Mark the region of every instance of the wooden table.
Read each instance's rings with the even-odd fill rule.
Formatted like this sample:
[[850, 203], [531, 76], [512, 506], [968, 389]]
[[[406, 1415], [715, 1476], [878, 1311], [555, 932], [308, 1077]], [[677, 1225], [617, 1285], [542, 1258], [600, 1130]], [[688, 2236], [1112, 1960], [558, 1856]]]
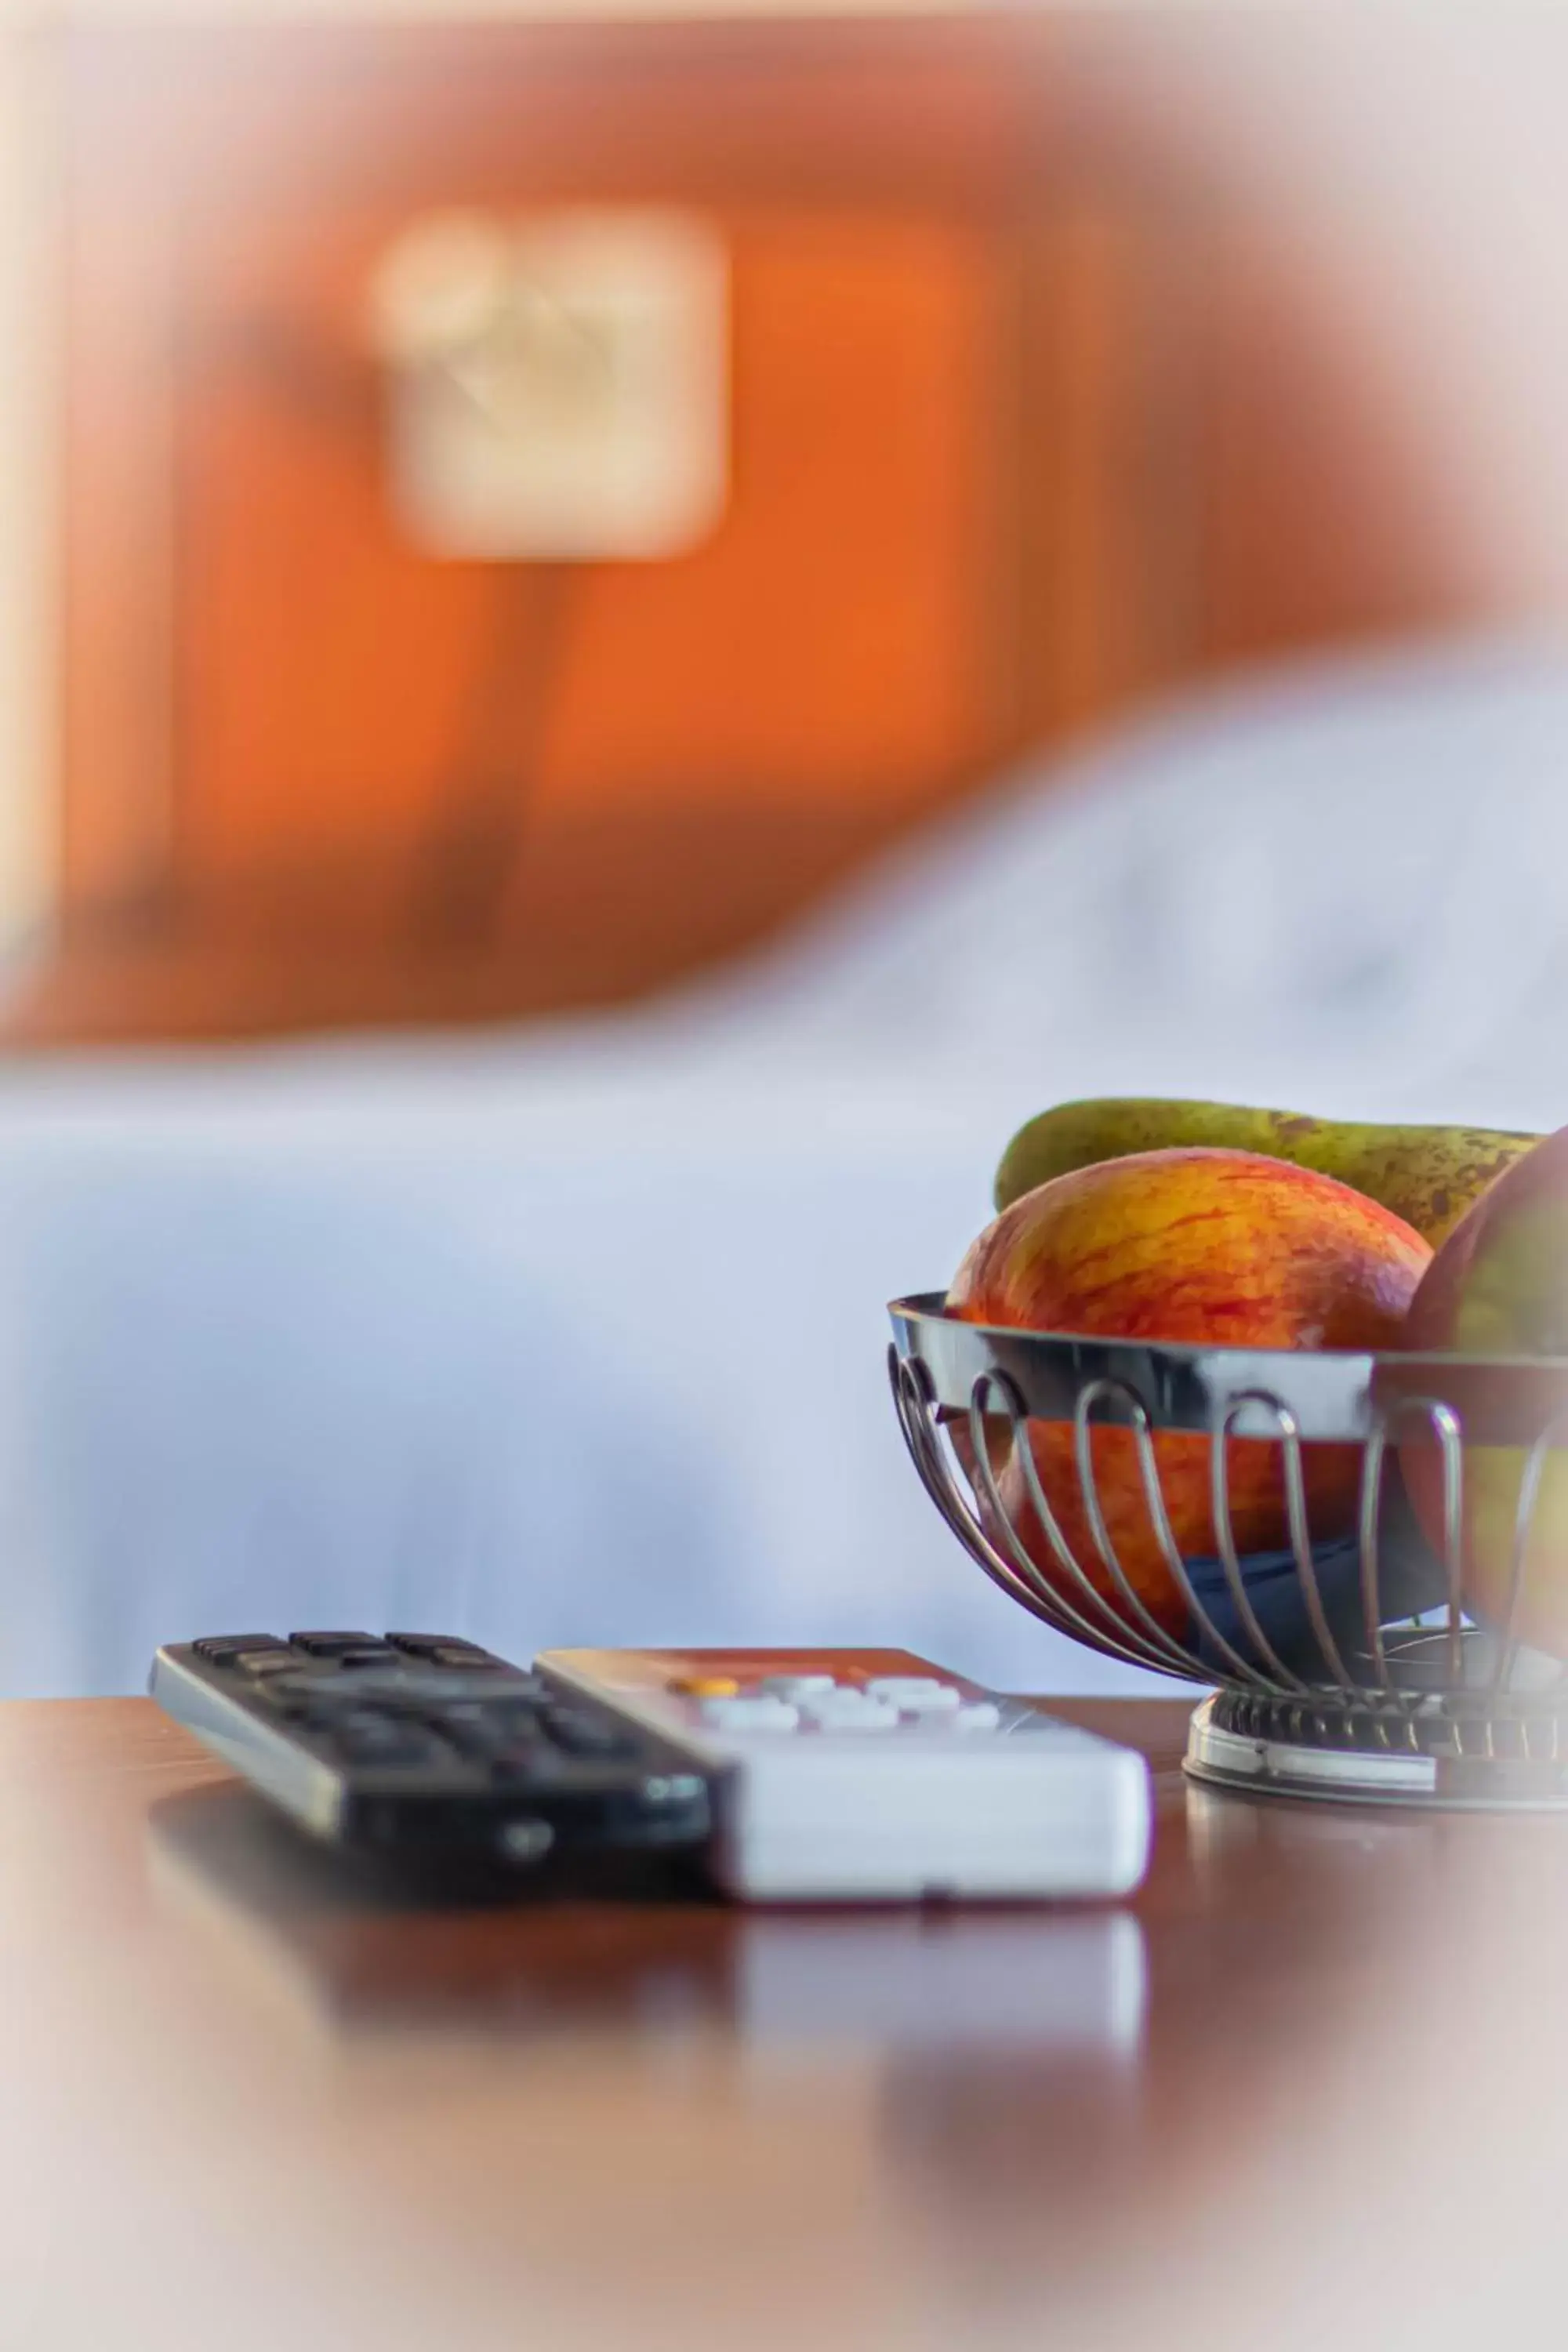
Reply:
[[1126, 1908], [759, 1916], [668, 1899], [412, 1913], [356, 1892], [145, 1702], [0, 1707], [0, 2345], [7, 2352], [148, 2345], [211, 2352], [692, 2347], [1067, 2347], [1470, 2343], [1475, 2317], [1544, 2346], [1537, 2307], [1558, 2276], [1568, 2149], [1568, 1822], [1385, 1814], [1226, 1799], [1181, 1780], [1182, 1706], [1081, 1704], [1068, 1711], [1143, 1745], [1159, 1769], [1160, 1844], [1146, 1890]]

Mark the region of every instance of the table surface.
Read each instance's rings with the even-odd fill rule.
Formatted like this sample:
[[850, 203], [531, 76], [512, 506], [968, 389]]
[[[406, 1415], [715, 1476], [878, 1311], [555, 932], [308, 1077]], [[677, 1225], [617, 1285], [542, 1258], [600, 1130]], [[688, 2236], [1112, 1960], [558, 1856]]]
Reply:
[[[1150, 1754], [1160, 1791], [1156, 1863], [1141, 1897], [1122, 1907], [764, 1915], [649, 1897], [415, 1912], [357, 1891], [146, 1702], [112, 1700], [0, 1706], [0, 2346], [33, 2352], [66, 2346], [419, 2347], [707, 2346], [1145, 2345], [1316, 2344], [1437, 2342], [1474, 2293], [1503, 2326], [1557, 2262], [1564, 2133], [1565, 1821], [1399, 1814], [1230, 1798], [1187, 1784], [1178, 1769], [1186, 1709], [1165, 1703], [1054, 1703]], [[1387, 2332], [1391, 2291], [1411, 2329]]]

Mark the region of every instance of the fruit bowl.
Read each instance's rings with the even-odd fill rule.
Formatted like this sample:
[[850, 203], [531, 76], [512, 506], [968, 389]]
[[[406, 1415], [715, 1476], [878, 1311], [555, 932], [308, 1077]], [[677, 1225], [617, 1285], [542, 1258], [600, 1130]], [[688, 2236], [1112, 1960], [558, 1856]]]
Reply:
[[[889, 1369], [900, 1423], [917, 1472], [955, 1536], [993, 1580], [1039, 1620], [1109, 1655], [1214, 1688], [1194, 1719], [1187, 1769], [1202, 1780], [1273, 1792], [1383, 1802], [1568, 1809], [1568, 1664], [1517, 1638], [1541, 1559], [1531, 1551], [1531, 1519], [1549, 1451], [1568, 1444], [1568, 1360], [1198, 1348], [1005, 1329], [960, 1319], [935, 1293], [893, 1302]], [[1185, 1432], [1207, 1437], [1217, 1544], [1214, 1559], [1185, 1558], [1166, 1539], [1166, 1560], [1185, 1624], [1154, 1612], [1122, 1571], [1096, 1487], [1095, 1434], [1105, 1423], [1130, 1430], [1154, 1526], [1164, 1526], [1157, 1435]], [[1465, 1613], [1459, 1561], [1467, 1451], [1475, 1447], [1520, 1449], [1524, 1465], [1508, 1603], [1495, 1622], [1475, 1625]], [[1237, 1550], [1226, 1490], [1237, 1444], [1277, 1447], [1289, 1506], [1289, 1548], [1265, 1554]], [[1019, 1440], [1027, 1423], [1071, 1424], [1079, 1520], [1092, 1530], [1095, 1557], [1075, 1555]], [[1359, 1448], [1359, 1496], [1353, 1529], [1313, 1530], [1303, 1465], [1324, 1445]], [[1405, 1499], [1397, 1458], [1413, 1446], [1430, 1448], [1443, 1497], [1442, 1550], [1425, 1543]], [[1010, 1444], [1028, 1479], [1034, 1538], [1007, 1509], [993, 1465], [998, 1444]]]

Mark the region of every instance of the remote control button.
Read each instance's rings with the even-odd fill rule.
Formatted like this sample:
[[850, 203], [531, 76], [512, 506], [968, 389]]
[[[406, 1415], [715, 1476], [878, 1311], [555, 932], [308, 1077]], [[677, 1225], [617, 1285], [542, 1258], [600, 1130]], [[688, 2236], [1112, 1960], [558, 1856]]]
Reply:
[[899, 1709], [887, 1702], [855, 1691], [834, 1691], [803, 1702], [802, 1718], [812, 1727], [822, 1732], [874, 1732], [894, 1729], [900, 1722]]
[[501, 1824], [497, 1832], [497, 1847], [509, 1862], [529, 1864], [542, 1859], [556, 1841], [553, 1825], [543, 1819], [522, 1817]]
[[199, 1656], [214, 1664], [230, 1664], [242, 1653], [280, 1648], [284, 1646], [279, 1637], [265, 1633], [205, 1637], [197, 1640], [191, 1645]]
[[795, 1706], [782, 1698], [766, 1694], [750, 1696], [711, 1697], [701, 1702], [700, 1711], [702, 1723], [716, 1730], [730, 1732], [787, 1732], [796, 1728], [800, 1717]]
[[644, 1803], [653, 1807], [686, 1805], [707, 1795], [707, 1782], [700, 1776], [689, 1772], [671, 1775], [652, 1775], [644, 1780], [638, 1793]]
[[482, 1646], [463, 1638], [449, 1635], [407, 1633], [389, 1633], [386, 1637], [388, 1644], [412, 1657], [441, 1665], [481, 1666], [502, 1663]]
[[448, 1751], [443, 1742], [420, 1726], [373, 1717], [338, 1720], [331, 1727], [331, 1737], [341, 1755], [353, 1763], [399, 1768], [440, 1766], [448, 1760]]
[[537, 1737], [527, 1736], [485, 1759], [493, 1780], [503, 1785], [520, 1781], [534, 1784], [559, 1780], [572, 1769], [572, 1759]]
[[311, 1703], [302, 1691], [292, 1690], [275, 1674], [270, 1682], [257, 1683], [253, 1687], [251, 1696], [281, 1723], [292, 1724], [297, 1729], [331, 1736], [333, 1719]]
[[938, 1712], [959, 1707], [963, 1695], [954, 1686], [931, 1678], [880, 1677], [870, 1680], [864, 1686], [866, 1695], [891, 1705], [905, 1714]]
[[637, 1753], [641, 1742], [618, 1723], [588, 1712], [561, 1707], [549, 1707], [540, 1718], [546, 1735], [566, 1752], [574, 1756], [596, 1760], [624, 1758]]
[[466, 1669], [443, 1669], [443, 1677], [452, 1687], [454, 1697], [492, 1709], [526, 1707], [533, 1715], [552, 1697], [551, 1687], [542, 1678], [508, 1667], [497, 1660], [500, 1672], [470, 1673]]
[[537, 1707], [526, 1703], [459, 1702], [430, 1713], [429, 1724], [465, 1755], [486, 1760], [530, 1740], [541, 1745], [545, 1738]]
[[368, 1651], [383, 1653], [385, 1647], [375, 1635], [364, 1631], [305, 1631], [289, 1633], [289, 1640], [296, 1648], [313, 1657], [331, 1660], [346, 1653]]
[[521, 1755], [526, 1748], [541, 1754], [546, 1750], [544, 1741], [531, 1731], [510, 1729], [501, 1726], [485, 1727], [453, 1722], [441, 1717], [438, 1727], [441, 1735], [468, 1761], [487, 1766], [509, 1756]]
[[309, 1664], [296, 1660], [300, 1677], [327, 1702], [350, 1706], [374, 1706], [407, 1713], [426, 1714], [447, 1705], [470, 1701], [511, 1703], [540, 1697], [541, 1686], [534, 1678], [506, 1671], [438, 1668], [397, 1657], [365, 1662], [346, 1672], [337, 1672], [337, 1661]]
[[258, 1679], [272, 1675], [299, 1674], [300, 1666], [299, 1657], [279, 1645], [276, 1650], [243, 1652], [228, 1662], [247, 1675]]
[[757, 1686], [761, 1692], [795, 1703], [837, 1689], [836, 1678], [830, 1674], [808, 1673], [768, 1675]]
[[993, 1731], [997, 1728], [1000, 1722], [1000, 1710], [993, 1702], [969, 1702], [960, 1706], [946, 1719], [953, 1730], [966, 1733]]

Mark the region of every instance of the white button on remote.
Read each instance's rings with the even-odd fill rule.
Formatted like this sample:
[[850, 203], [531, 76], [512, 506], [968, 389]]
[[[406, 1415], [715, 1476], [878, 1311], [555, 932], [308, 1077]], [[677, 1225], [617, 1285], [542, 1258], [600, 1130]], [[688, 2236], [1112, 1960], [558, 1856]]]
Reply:
[[836, 1690], [802, 1702], [801, 1713], [805, 1723], [821, 1731], [878, 1731], [896, 1728], [900, 1721], [899, 1709], [887, 1702], [853, 1690]]
[[953, 1685], [931, 1679], [899, 1678], [887, 1677], [872, 1679], [864, 1685], [868, 1695], [890, 1704], [904, 1713], [932, 1713], [960, 1707], [963, 1694]]
[[947, 1720], [952, 1729], [968, 1733], [994, 1731], [1000, 1721], [1000, 1710], [995, 1704], [985, 1700], [959, 1706]]
[[776, 1675], [764, 1677], [757, 1687], [761, 1692], [793, 1702], [836, 1690], [836, 1678], [830, 1674]]
[[782, 1732], [795, 1730], [800, 1719], [796, 1707], [778, 1696], [761, 1695], [753, 1696], [724, 1696], [703, 1699], [700, 1710], [702, 1722], [712, 1728], [731, 1732]]

